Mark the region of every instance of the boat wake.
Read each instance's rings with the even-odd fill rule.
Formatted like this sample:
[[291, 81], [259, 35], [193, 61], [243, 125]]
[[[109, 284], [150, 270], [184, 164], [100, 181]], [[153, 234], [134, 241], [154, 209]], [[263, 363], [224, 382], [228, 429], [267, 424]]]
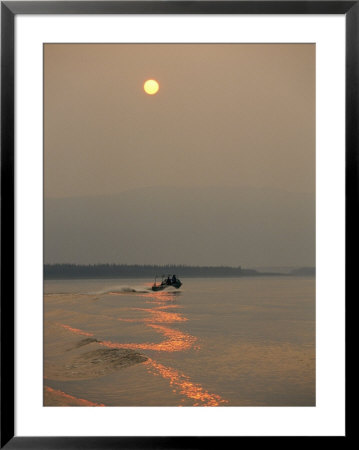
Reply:
[[114, 286], [98, 291], [89, 293], [89, 294], [94, 295], [103, 295], [107, 294], [112, 295], [122, 295], [132, 293], [148, 293], [151, 289], [150, 287], [138, 286], [131, 286], [125, 285], [121, 286]]

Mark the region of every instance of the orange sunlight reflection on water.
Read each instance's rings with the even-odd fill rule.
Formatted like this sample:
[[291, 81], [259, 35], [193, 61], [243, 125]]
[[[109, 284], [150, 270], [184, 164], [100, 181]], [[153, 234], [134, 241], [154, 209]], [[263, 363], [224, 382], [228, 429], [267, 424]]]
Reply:
[[[107, 340], [98, 340], [98, 344], [111, 348], [147, 350], [162, 352], [176, 352], [185, 351], [193, 348], [197, 350], [201, 347], [196, 344], [197, 338], [189, 334], [157, 323], [164, 323], [168, 324], [188, 321], [188, 319], [181, 314], [166, 311], [164, 310], [180, 308], [178, 304], [167, 304], [167, 302], [173, 302], [175, 298], [174, 293], [162, 292], [153, 292], [138, 295], [150, 299], [147, 303], [158, 305], [151, 308], [126, 308], [126, 310], [140, 311], [148, 313], [149, 317], [134, 319], [130, 319], [116, 318], [120, 321], [142, 323], [151, 328], [158, 333], [162, 334], [166, 338], [162, 342], [156, 343], [120, 343]], [[144, 363], [150, 373], [157, 376], [159, 375], [168, 380], [173, 391], [195, 401], [194, 406], [218, 406], [228, 402], [216, 394], [211, 394], [207, 391], [198, 383], [192, 382], [188, 376], [182, 373], [177, 370], [163, 365], [150, 358], [148, 358]], [[65, 325], [60, 325], [64, 328], [74, 333], [89, 336], [93, 336], [93, 334]]]
[[159, 375], [166, 379], [170, 379], [170, 384], [176, 394], [177, 388], [181, 394], [195, 401], [194, 406], [218, 406], [222, 404], [228, 403], [228, 401], [223, 399], [217, 394], [211, 394], [207, 391], [198, 383], [193, 383], [187, 375], [183, 374], [176, 370], [165, 366], [149, 358], [144, 364], [148, 367], [149, 372], [155, 375]]
[[[149, 322], [154, 323], [167, 323], [184, 322], [188, 320], [187, 318], [182, 316], [181, 314], [162, 311], [162, 309], [167, 309], [167, 307], [157, 307], [152, 309], [140, 308], [132, 308], [132, 310], [146, 312], [152, 316], [141, 319], [126, 319], [118, 318], [119, 321], [132, 322], [141, 322], [145, 323]], [[170, 306], [175, 306], [174, 304]]]
[[70, 327], [70, 326], [64, 324], [60, 324], [60, 326], [69, 331], [73, 332], [75, 334], [86, 336], [94, 336], [94, 334], [93, 333], [89, 333], [79, 329]]
[[74, 402], [79, 406], [89, 406], [104, 407], [105, 405], [101, 403], [95, 403], [88, 400], [75, 397], [63, 392], [59, 390], [57, 390], [47, 386], [45, 386], [45, 391], [46, 391], [50, 394], [54, 395], [63, 399], [66, 401]]
[[179, 292], [170, 292], [160, 291], [156, 292], [154, 291], [148, 293], [142, 294], [139, 296], [146, 298], [153, 299], [160, 302], [169, 302], [174, 300], [176, 296], [177, 295], [181, 293]]
[[187, 350], [194, 346], [197, 339], [193, 336], [174, 329], [158, 325], [152, 324], [146, 324], [150, 327], [162, 334], [168, 339], [158, 343], [116, 343], [109, 341], [101, 341], [100, 344], [112, 348], [125, 348], [134, 349], [149, 350], [169, 352], [174, 352]]

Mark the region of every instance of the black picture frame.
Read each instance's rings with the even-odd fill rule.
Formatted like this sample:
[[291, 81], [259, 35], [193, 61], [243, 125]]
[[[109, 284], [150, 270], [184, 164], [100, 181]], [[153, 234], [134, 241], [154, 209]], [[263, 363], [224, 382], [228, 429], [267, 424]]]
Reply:
[[[1, 448], [14, 449], [70, 449], [167, 448], [204, 448], [211, 445], [230, 447], [238, 444], [237, 440], [245, 437], [52, 437], [34, 437], [14, 436], [15, 409], [14, 404], [14, 228], [14, 113], [14, 46], [15, 16], [21, 14], [281, 14], [338, 14], [346, 16], [346, 343], [351, 342], [348, 327], [350, 300], [355, 301], [354, 292], [354, 281], [356, 277], [355, 257], [358, 247], [358, 221], [356, 211], [358, 206], [359, 102], [359, 1], [254, 1], [7, 1], [1, 2], [1, 52], [2, 56], [1, 71], [1, 219]], [[350, 417], [348, 415], [350, 398], [347, 379], [346, 388], [346, 439], [351, 435]], [[350, 371], [348, 358], [346, 358], [346, 373]], [[349, 351], [346, 345], [346, 357]]]

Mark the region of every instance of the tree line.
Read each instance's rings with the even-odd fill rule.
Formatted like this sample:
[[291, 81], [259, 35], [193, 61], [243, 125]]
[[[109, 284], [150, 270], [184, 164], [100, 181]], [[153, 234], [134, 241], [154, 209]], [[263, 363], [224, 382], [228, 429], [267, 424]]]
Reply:
[[80, 265], [76, 264], [44, 264], [44, 279], [75, 278], [93, 278], [97, 277], [104, 278], [114, 278], [118, 277], [123, 278], [148, 277], [153, 278], [156, 276], [161, 277], [162, 275], [175, 274], [179, 277], [234, 277], [246, 275], [256, 275], [256, 270], [244, 269], [239, 266], [235, 267], [227, 266], [200, 266], [178, 265], [148, 265], [106, 264]]

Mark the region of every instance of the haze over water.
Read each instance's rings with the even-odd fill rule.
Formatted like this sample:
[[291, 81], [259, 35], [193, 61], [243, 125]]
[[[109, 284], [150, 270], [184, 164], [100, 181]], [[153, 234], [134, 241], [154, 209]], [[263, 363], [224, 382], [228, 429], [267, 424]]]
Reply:
[[[154, 406], [315, 406], [315, 278], [293, 277], [249, 277], [245, 278], [184, 279], [183, 289], [155, 292], [149, 290], [151, 280], [66, 280], [45, 282], [44, 405]], [[127, 353], [118, 360], [119, 351]]]

